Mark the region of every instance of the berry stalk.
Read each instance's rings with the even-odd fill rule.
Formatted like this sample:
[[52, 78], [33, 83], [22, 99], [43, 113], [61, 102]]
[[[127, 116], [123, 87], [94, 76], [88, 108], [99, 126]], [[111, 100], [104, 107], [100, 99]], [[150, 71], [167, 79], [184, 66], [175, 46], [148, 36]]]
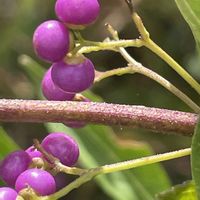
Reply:
[[0, 102], [0, 121], [5, 122], [36, 122], [40, 123], [47, 122], [64, 122], [72, 120], [109, 125], [131, 126], [133, 127], [142, 128], [161, 133], [175, 133], [179, 135], [192, 136], [195, 125], [197, 122], [198, 116], [197, 114], [170, 110], [165, 109], [151, 108], [143, 106], [125, 105], [103, 103], [85, 102], [76, 102], [50, 101], [28, 100], [14, 100], [2, 99]]
[[51, 200], [58, 199], [64, 196], [74, 189], [78, 188], [80, 186], [85, 183], [89, 181], [98, 175], [99, 175], [116, 172], [129, 169], [135, 168], [137, 167], [155, 163], [159, 162], [173, 159], [178, 158], [185, 156], [187, 156], [191, 154], [191, 148], [186, 148], [188, 149], [184, 149], [176, 151], [160, 154], [141, 158], [117, 163], [103, 166], [91, 169], [89, 169], [86, 173], [82, 175], [74, 181], [64, 188], [53, 194], [48, 196], [42, 197], [41, 196], [41, 200]]
[[[97, 77], [95, 81], [99, 81], [103, 79], [104, 78], [115, 75], [122, 75], [126, 73], [132, 73], [130, 74], [137, 73], [138, 73], [146, 76], [155, 81], [165, 88], [184, 102], [197, 113], [199, 113], [200, 111], [200, 107], [195, 103], [185, 94], [167, 80], [155, 72], [142, 65], [142, 64], [138, 62], [132, 57], [129, 54], [123, 47], [118, 48], [118, 50], [124, 58], [130, 65], [129, 66], [124, 68], [120, 68], [108, 71], [100, 74], [102, 76]], [[110, 25], [108, 24], [106, 24], [107, 29], [110, 33], [113, 39], [117, 41], [119, 40], [118, 32]], [[146, 30], [144, 30], [143, 38], [149, 34], [145, 34], [146, 32]]]
[[[132, 11], [132, 18], [141, 36], [141, 40], [143, 41], [143, 45], [146, 47], [158, 56], [164, 61], [181, 76], [199, 95], [200, 93], [200, 85], [184, 68], [180, 65], [169, 55], [151, 39], [149, 33], [146, 29], [139, 15], [133, 10]], [[130, 6], [131, 2], [127, 2], [130, 8]]]

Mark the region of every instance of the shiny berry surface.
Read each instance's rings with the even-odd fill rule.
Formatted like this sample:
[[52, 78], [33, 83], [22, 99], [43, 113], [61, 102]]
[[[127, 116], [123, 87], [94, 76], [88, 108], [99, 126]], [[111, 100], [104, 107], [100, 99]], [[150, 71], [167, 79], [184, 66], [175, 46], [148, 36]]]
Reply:
[[51, 194], [55, 192], [56, 190], [56, 186], [55, 181], [52, 175], [46, 171], [40, 169], [36, 169], [29, 169], [25, 171], [17, 178], [16, 182], [15, 187], [18, 192], [23, 189], [28, 187], [29, 186], [33, 189], [34, 189], [36, 193], [40, 194], [42, 196]]
[[0, 190], [0, 200], [16, 200], [17, 195], [18, 195], [16, 191], [11, 188], [7, 187], [1, 187]]
[[76, 64], [70, 64], [66, 63], [63, 61], [55, 63], [52, 66], [52, 74], [51, 72], [53, 82], [60, 88], [65, 91], [67, 92], [76, 93], [81, 92], [89, 88], [93, 83], [95, 75], [95, 72], [93, 63], [88, 59], [84, 59], [84, 61], [80, 63]]
[[55, 10], [56, 14], [59, 19], [64, 22], [68, 24], [77, 25], [86, 25], [91, 23], [95, 21], [98, 16], [100, 11], [100, 7], [98, 1], [96, 0], [58, 0], [56, 1]]
[[38, 26], [35, 31], [33, 37], [33, 46], [36, 53], [41, 59], [51, 62], [56, 62], [64, 58], [64, 57], [68, 51], [69, 47], [69, 32], [67, 28], [66, 28], [64, 24], [56, 20], [48, 20], [50, 21], [46, 21]]
[[52, 80], [51, 75], [51, 69], [53, 68], [50, 68], [45, 74], [42, 81], [42, 92], [44, 96], [45, 96], [47, 100], [53, 100], [57, 101], [72, 100], [74, 98], [75, 94], [73, 93], [68, 93], [64, 91], [55, 85]]
[[14, 186], [17, 178], [21, 173], [28, 169], [30, 162], [31, 164], [31, 159], [29, 155], [24, 151], [21, 150], [13, 152], [10, 154], [1, 162], [0, 167], [0, 176], [5, 183], [7, 183], [8, 186]]
[[66, 133], [61, 133], [60, 132], [56, 133], [52, 133], [45, 137], [41, 144], [44, 149], [45, 150], [60, 160], [61, 163], [67, 166], [71, 166], [75, 164], [77, 162], [79, 155], [79, 149], [78, 145], [74, 139], [68, 135], [64, 134]]

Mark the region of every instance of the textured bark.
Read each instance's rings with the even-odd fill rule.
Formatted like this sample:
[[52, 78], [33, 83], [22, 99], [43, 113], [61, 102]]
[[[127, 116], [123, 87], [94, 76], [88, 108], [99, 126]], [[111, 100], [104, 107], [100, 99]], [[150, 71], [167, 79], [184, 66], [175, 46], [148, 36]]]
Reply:
[[196, 122], [197, 124], [198, 117], [196, 114], [183, 112], [175, 111], [165, 109], [151, 108], [142, 106], [126, 105], [112, 104], [104, 103], [84, 102], [66, 101], [68, 102], [50, 101], [28, 100], [16, 100], [2, 99], [0, 102], [0, 121], [5, 122], [36, 122], [40, 123], [47, 122], [65, 122], [73, 120], [99, 124], [111, 125], [130, 126], [134, 127], [147, 129], [152, 131], [166, 133], [175, 133], [181, 135], [191, 136], [193, 133]]

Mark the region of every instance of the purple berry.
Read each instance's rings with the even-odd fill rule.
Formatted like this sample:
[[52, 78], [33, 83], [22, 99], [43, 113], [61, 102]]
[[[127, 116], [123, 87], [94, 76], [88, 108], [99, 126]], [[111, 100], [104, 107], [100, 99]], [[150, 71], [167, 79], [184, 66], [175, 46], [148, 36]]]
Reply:
[[72, 100], [74, 98], [75, 94], [73, 93], [68, 93], [64, 91], [58, 87], [54, 84], [51, 77], [51, 74], [52, 66], [45, 74], [42, 81], [42, 89], [43, 95], [47, 98], [45, 99], [59, 101]]
[[28, 169], [30, 162], [31, 164], [31, 159], [28, 154], [24, 151], [20, 150], [13, 152], [10, 154], [1, 162], [0, 167], [0, 177], [10, 186], [14, 186], [17, 178], [22, 172]]
[[0, 200], [16, 200], [17, 196], [18, 195], [16, 191], [11, 188], [7, 187], [1, 187], [0, 190]]
[[55, 6], [55, 11], [58, 18], [69, 25], [74, 25], [83, 26], [94, 22], [98, 16], [100, 11], [100, 6], [97, 0], [57, 0]]
[[34, 146], [30, 146], [29, 148], [24, 151], [27, 152], [29, 155], [31, 159], [39, 157], [42, 157], [42, 153], [36, 149], [35, 148]]
[[30, 186], [33, 190], [34, 188], [35, 192], [42, 196], [49, 195], [55, 192], [56, 190], [56, 186], [55, 181], [53, 177], [49, 172], [40, 169], [34, 168], [36, 169], [29, 169], [20, 174], [16, 181], [15, 187], [17, 191], [18, 192], [23, 189], [27, 188], [27, 186]]
[[50, 21], [46, 21], [38, 26], [35, 31], [33, 37], [33, 45], [36, 53], [40, 58], [50, 62], [56, 62], [64, 58], [64, 57], [68, 51], [69, 47], [69, 32], [67, 28], [66, 28], [64, 24], [56, 20], [48, 20]]
[[74, 139], [68, 135], [67, 135], [64, 133], [52, 133], [45, 137], [41, 144], [44, 149], [45, 150], [60, 160], [61, 163], [67, 166], [71, 166], [75, 164], [77, 162], [79, 155], [79, 149], [78, 145]]
[[85, 59], [80, 63], [76, 64], [69, 64], [62, 61], [55, 63], [52, 66], [52, 74], [51, 72], [53, 82], [60, 88], [65, 91], [67, 92], [76, 93], [81, 92], [89, 88], [93, 83], [95, 75], [95, 71], [93, 63], [88, 59], [83, 58]]

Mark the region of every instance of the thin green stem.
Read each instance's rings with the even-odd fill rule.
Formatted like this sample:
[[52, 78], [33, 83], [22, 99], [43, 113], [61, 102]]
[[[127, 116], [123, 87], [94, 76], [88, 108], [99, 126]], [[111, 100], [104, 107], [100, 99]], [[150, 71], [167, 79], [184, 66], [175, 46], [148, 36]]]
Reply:
[[68, 194], [72, 190], [77, 188], [83, 184], [89, 181], [98, 175], [106, 174], [120, 171], [125, 170], [131, 169], [142, 166], [152, 164], [159, 162], [173, 159], [178, 158], [185, 156], [187, 156], [191, 154], [191, 148], [187, 148], [187, 149], [180, 150], [157, 155], [149, 156], [141, 158], [128, 161], [119, 162], [114, 164], [106, 165], [92, 169], [89, 169], [89, 170], [74, 181], [62, 189], [52, 195], [41, 197], [40, 200], [55, 200], [60, 198]]
[[159, 162], [173, 159], [181, 157], [190, 155], [191, 153], [191, 148], [186, 148], [188, 149], [184, 149], [176, 151], [166, 153], [162, 154], [155, 155], [147, 157], [145, 157], [128, 161], [118, 163], [109, 165], [106, 165], [101, 167], [102, 171], [101, 173], [104, 174], [111, 173], [124, 170], [130, 169], [134, 168]]
[[119, 47], [125, 47], [123, 48], [130, 47], [139, 47], [143, 46], [143, 41], [139, 39], [135, 39], [131, 40], [127, 40], [109, 41], [99, 42], [91, 41], [83, 40], [85, 41], [80, 41], [79, 40], [80, 44], [70, 52], [67, 54], [70, 56], [77, 54], [89, 53], [91, 52], [104, 50], [108, 50], [117, 51], [115, 50]]
[[84, 174], [68, 185], [62, 189], [55, 193], [51, 195], [43, 197], [41, 197], [41, 200], [56, 200], [66, 195], [74, 189], [78, 188], [79, 187], [85, 183], [89, 181], [95, 177], [96, 176], [100, 174], [101, 170], [100, 169], [102, 168], [94, 168], [96, 169], [92, 169], [88, 170], [88, 172]]
[[[123, 47], [119, 47], [118, 50], [127, 62], [131, 64], [131, 66], [125, 68], [121, 68], [108, 71], [103, 74], [99, 74], [101, 75], [94, 80], [99, 81], [110, 76], [115, 75], [121, 75], [127, 73], [131, 73], [131, 74], [135, 73], [139, 73], [144, 75], [155, 81], [161, 85], [175, 95], [184, 102], [192, 109], [197, 113], [200, 113], [200, 107], [196, 104], [186, 95], [177, 88], [167, 80], [155, 72], [145, 67], [140, 63], [138, 62], [128, 54], [128, 53]], [[114, 39], [117, 40], [119, 39], [117, 31], [114, 30], [113, 27], [107, 24], [107, 28], [108, 30], [111, 34]], [[143, 36], [146, 37], [147, 37], [146, 29], [142, 30], [144, 31]]]
[[154, 42], [150, 39], [150, 37], [149, 33], [146, 29], [141, 19], [137, 13], [135, 12], [132, 13], [132, 18], [139, 32], [144, 43], [142, 44], [149, 49], [157, 55], [163, 60], [171, 67], [193, 88], [194, 88], [197, 93], [200, 94], [200, 85], [185, 69], [180, 65], [168, 54]]
[[56, 169], [57, 171], [62, 172], [68, 174], [75, 175], [79, 175], [79, 176], [87, 172], [88, 170], [75, 167], [69, 167], [64, 165], [59, 162], [60, 163], [56, 163]]
[[157, 82], [165, 88], [175, 95], [184, 102], [192, 109], [197, 113], [200, 113], [200, 107], [196, 104], [186, 95], [178, 89], [172, 84], [161, 76], [149, 69], [141, 65], [134, 65], [132, 64], [127, 67], [120, 68], [107, 71], [103, 73], [101, 73], [95, 78], [95, 82], [98, 82], [108, 77], [115, 75], [121, 75], [129, 73], [131, 74], [136, 73], [142, 74]]
[[185, 69], [180, 65], [170, 56], [154, 42], [152, 40], [148, 40], [148, 42], [145, 42], [144, 45], [145, 46], [157, 55], [163, 60], [177, 72], [182, 78], [194, 88], [199, 95], [200, 95], [200, 85]]

